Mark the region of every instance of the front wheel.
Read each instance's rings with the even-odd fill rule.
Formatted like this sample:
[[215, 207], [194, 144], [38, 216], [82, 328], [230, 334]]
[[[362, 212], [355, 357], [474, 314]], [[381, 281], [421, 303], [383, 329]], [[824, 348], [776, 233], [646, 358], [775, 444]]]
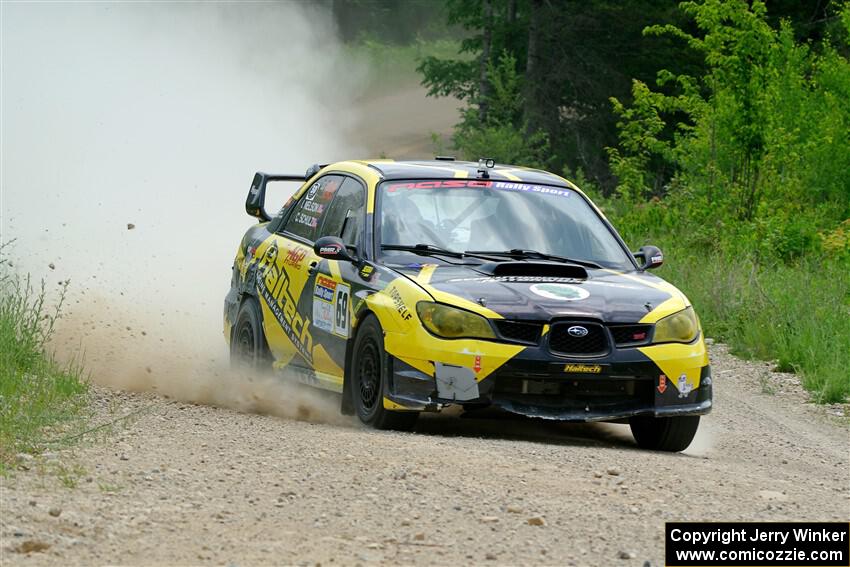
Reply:
[[357, 416], [363, 423], [378, 429], [388, 429], [408, 431], [413, 428], [418, 416], [418, 412], [402, 412], [386, 410], [383, 405], [383, 394], [385, 390], [387, 370], [382, 328], [374, 316], [368, 316], [359, 326], [353, 349], [352, 366], [349, 378], [351, 382], [351, 394]]
[[629, 422], [634, 437], [640, 447], [645, 449], [672, 452], [682, 451], [690, 445], [699, 426], [700, 416], [686, 416], [664, 417], [637, 416], [631, 418]]

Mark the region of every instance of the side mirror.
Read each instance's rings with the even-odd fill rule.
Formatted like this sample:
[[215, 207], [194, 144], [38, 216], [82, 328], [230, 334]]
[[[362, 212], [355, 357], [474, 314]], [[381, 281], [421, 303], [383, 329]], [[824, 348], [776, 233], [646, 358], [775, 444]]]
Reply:
[[275, 213], [269, 214], [265, 208], [265, 201], [268, 181], [284, 181], [297, 182], [301, 184], [305, 181], [305, 175], [268, 174], [261, 172], [257, 172], [254, 177], [246, 199], [245, 206], [246, 211], [249, 215], [257, 218], [261, 221], [269, 221]]
[[660, 249], [655, 246], [648, 245], [643, 247], [637, 252], [633, 254], [637, 259], [641, 260], [640, 267], [643, 270], [648, 270], [660, 267], [663, 263], [663, 254]]
[[355, 262], [356, 260], [348, 251], [347, 247], [340, 238], [332, 236], [325, 236], [318, 239], [314, 244], [314, 252], [320, 257], [333, 260]]

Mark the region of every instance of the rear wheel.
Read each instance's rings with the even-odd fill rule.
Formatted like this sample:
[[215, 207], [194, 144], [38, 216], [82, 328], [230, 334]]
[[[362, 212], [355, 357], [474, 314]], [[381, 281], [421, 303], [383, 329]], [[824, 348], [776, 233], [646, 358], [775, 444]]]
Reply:
[[410, 430], [414, 427], [419, 412], [400, 412], [387, 410], [383, 406], [383, 394], [387, 378], [386, 355], [384, 350], [383, 333], [379, 323], [375, 317], [370, 315], [360, 324], [353, 348], [352, 366], [349, 378], [351, 382], [351, 395], [357, 416], [364, 423], [377, 429]]
[[700, 416], [686, 416], [664, 417], [637, 416], [631, 418], [629, 422], [634, 437], [641, 448], [660, 451], [677, 452], [682, 451], [690, 445], [699, 426]]
[[230, 359], [232, 365], [245, 367], [257, 370], [270, 369], [272, 359], [263, 329], [260, 308], [257, 302], [253, 297], [248, 297], [240, 306], [233, 329], [230, 347]]

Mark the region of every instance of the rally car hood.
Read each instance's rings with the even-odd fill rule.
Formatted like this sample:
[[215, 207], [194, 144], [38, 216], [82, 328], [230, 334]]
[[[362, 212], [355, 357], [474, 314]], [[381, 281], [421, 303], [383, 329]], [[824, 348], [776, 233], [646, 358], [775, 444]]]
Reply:
[[[458, 265], [428, 265], [392, 266], [397, 270], [418, 283], [427, 291], [434, 289], [481, 305], [509, 319], [547, 321], [559, 317], [590, 318], [612, 323], [636, 323], [649, 312], [676, 293], [674, 288], [656, 276], [640, 272], [625, 273], [612, 270], [563, 266], [563, 274], [556, 275], [561, 268], [540, 270], [545, 276], [533, 275], [534, 268], [523, 262], [501, 263], [501, 268], [526, 264], [524, 269], [516, 270], [520, 275], [511, 275], [512, 269], [494, 269], [490, 266]], [[545, 267], [540, 262], [536, 266]]]

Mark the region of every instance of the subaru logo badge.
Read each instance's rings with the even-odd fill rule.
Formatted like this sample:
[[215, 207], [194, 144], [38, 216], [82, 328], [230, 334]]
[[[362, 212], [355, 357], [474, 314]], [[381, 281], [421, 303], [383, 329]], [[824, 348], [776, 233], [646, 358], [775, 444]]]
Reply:
[[584, 337], [589, 333], [588, 329], [582, 326], [572, 326], [567, 329], [568, 334], [574, 337]]

